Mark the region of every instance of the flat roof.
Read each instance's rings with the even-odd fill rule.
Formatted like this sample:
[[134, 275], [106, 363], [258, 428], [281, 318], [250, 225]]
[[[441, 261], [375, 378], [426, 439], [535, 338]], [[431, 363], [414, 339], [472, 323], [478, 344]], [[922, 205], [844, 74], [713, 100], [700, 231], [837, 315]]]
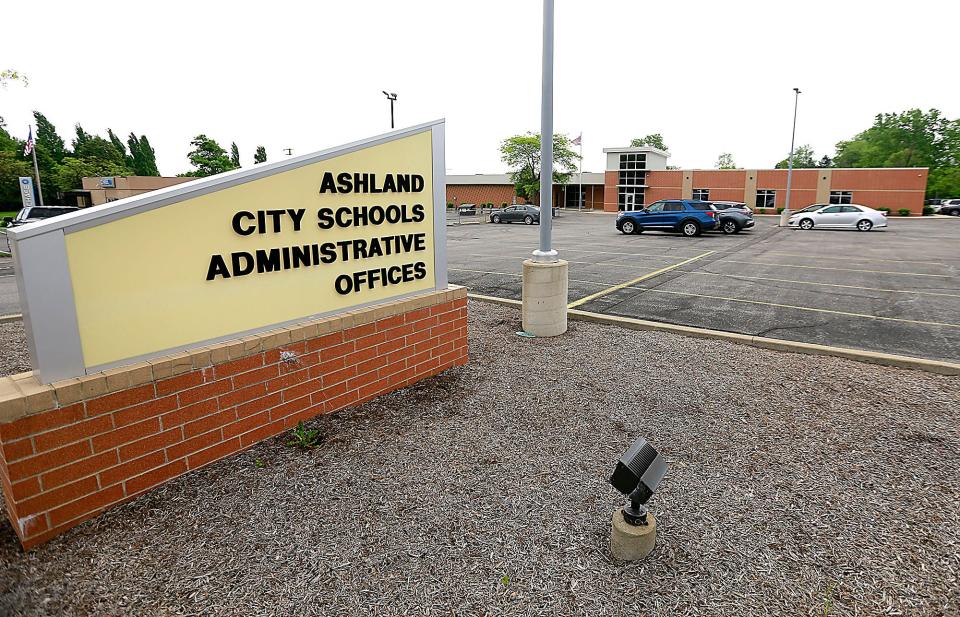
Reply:
[[653, 153], [666, 157], [670, 156], [668, 152], [654, 147], [646, 146], [634, 147], [626, 146], [624, 147], [612, 147], [603, 149], [603, 153]]
[[[509, 174], [488, 174], [454, 175], [449, 174], [445, 176], [447, 185], [498, 185], [513, 184]], [[588, 172], [584, 171], [582, 174], [582, 184], [604, 184], [604, 173]], [[573, 172], [566, 184], [569, 185], [576, 185], [581, 183], [580, 172]]]

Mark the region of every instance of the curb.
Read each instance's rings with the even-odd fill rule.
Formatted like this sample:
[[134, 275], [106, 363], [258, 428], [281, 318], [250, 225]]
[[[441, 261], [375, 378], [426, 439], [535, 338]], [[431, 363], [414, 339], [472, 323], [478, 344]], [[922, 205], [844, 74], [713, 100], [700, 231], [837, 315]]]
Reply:
[[[944, 375], [953, 376], [960, 375], [960, 364], [892, 354], [770, 338], [638, 319], [607, 315], [574, 309], [568, 309], [569, 318], [581, 321], [618, 326], [629, 329], [659, 331], [698, 338], [717, 340], [786, 352], [838, 357], [863, 362], [906, 369], [919, 370]], [[468, 293], [468, 299], [518, 308], [522, 306], [522, 301]]]
[[0, 324], [9, 323], [18, 321], [22, 321], [24, 315], [20, 314], [9, 314], [5, 315], [0, 315]]

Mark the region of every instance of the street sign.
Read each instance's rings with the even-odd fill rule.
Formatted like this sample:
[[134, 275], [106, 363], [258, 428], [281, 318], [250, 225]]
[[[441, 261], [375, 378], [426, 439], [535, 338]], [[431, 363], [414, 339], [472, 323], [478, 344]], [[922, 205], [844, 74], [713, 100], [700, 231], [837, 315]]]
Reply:
[[34, 191], [32, 178], [28, 177], [19, 177], [19, 184], [23, 208], [33, 207], [35, 204]]

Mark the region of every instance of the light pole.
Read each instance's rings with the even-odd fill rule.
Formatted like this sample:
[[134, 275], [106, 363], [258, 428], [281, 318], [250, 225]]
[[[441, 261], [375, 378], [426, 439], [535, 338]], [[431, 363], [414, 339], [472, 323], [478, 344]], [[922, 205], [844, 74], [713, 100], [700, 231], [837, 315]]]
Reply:
[[384, 90], [383, 93], [387, 98], [390, 102], [391, 129], [395, 128], [394, 127], [394, 103], [397, 99], [397, 93], [390, 93]]
[[568, 262], [559, 259], [557, 251], [552, 248], [553, 120], [553, 61], [554, 39], [554, 0], [543, 0], [542, 98], [541, 104], [540, 219], [539, 248], [533, 252], [532, 258], [523, 262], [522, 297], [522, 322], [524, 331], [539, 337], [559, 336], [567, 331], [568, 275]]
[[797, 88], [793, 88], [795, 95], [795, 104], [791, 142], [790, 152], [788, 160], [787, 193], [786, 194], [785, 207], [780, 217], [779, 226], [784, 227], [788, 226], [788, 222], [790, 215], [790, 205], [792, 176], [796, 123], [798, 102], [799, 94], [802, 92]]

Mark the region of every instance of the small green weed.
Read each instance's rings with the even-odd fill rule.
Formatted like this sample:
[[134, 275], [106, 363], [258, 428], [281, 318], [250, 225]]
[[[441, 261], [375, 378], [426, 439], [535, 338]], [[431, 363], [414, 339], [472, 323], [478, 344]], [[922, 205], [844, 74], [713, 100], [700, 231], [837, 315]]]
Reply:
[[311, 449], [317, 446], [321, 438], [320, 430], [310, 430], [306, 429], [301, 420], [296, 428], [292, 430], [286, 445], [293, 446], [303, 449]]

